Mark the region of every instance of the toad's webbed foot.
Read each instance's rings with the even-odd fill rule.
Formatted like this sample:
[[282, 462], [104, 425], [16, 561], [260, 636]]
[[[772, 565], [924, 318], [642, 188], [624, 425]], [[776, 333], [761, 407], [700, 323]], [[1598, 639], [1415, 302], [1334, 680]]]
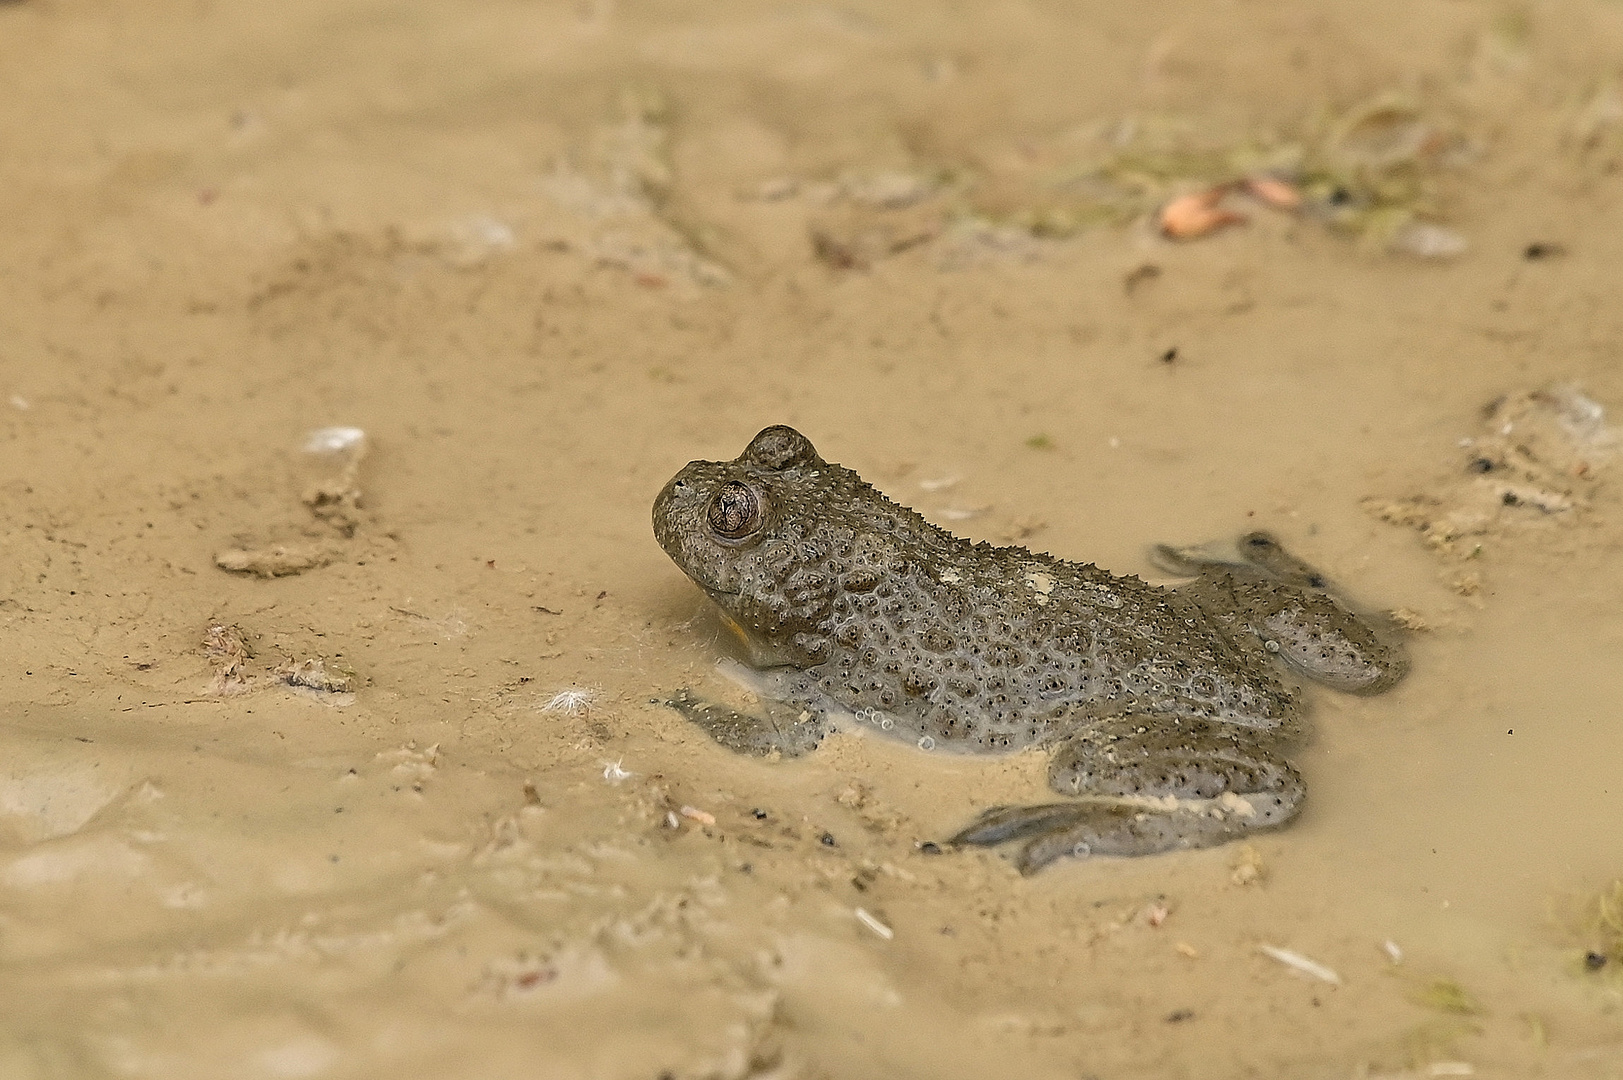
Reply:
[[1166, 571], [1196, 578], [1178, 589], [1206, 613], [1234, 631], [1255, 634], [1270, 651], [1303, 676], [1343, 692], [1372, 695], [1389, 689], [1406, 675], [1409, 662], [1402, 646], [1374, 619], [1361, 616], [1336, 597], [1326, 576], [1285, 550], [1274, 537], [1264, 532], [1251, 532], [1240, 538], [1233, 554], [1217, 554], [1206, 548], [1174, 548], [1163, 544], [1152, 549], [1151, 560]]
[[1027, 841], [1015, 861], [1023, 874], [1031, 874], [1062, 856], [1135, 856], [1221, 844], [1247, 833], [1281, 826], [1295, 816], [1306, 789], [1295, 769], [1252, 732], [1226, 725], [1153, 716], [1115, 718], [1060, 744], [1050, 764], [1049, 785], [1062, 794], [1081, 796], [1075, 801], [1028, 806], [992, 808], [949, 841], [956, 845], [993, 846], [1018, 839]]
[[767, 756], [775, 752], [785, 757], [800, 756], [816, 748], [828, 731], [827, 721], [820, 713], [769, 700], [762, 700], [760, 716], [741, 712], [724, 705], [696, 697], [686, 688], [675, 693], [666, 704], [703, 729], [718, 743], [736, 751], [754, 756]]

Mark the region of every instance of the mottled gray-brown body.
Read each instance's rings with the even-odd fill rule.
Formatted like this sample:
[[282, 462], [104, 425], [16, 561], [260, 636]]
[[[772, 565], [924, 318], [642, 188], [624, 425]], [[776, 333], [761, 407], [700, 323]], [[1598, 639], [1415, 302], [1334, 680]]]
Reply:
[[816, 746], [832, 717], [848, 713], [925, 747], [997, 753], [1039, 744], [1053, 747], [1050, 783], [1068, 802], [994, 810], [953, 839], [986, 845], [1026, 837], [1020, 865], [1029, 872], [1064, 854], [1137, 854], [1216, 843], [1290, 820], [1304, 795], [1301, 780], [1279, 751], [1298, 732], [1299, 702], [1274, 672], [1276, 657], [1306, 676], [1351, 693], [1379, 693], [1406, 671], [1403, 652], [1333, 597], [1322, 577], [1258, 532], [1243, 538], [1231, 560], [1160, 547], [1160, 562], [1194, 580], [1172, 589], [1019, 548], [970, 543], [890, 501], [848, 469], [826, 462], [798, 431], [780, 425], [763, 430], [732, 462], [691, 462], [660, 493], [653, 510], [655, 536], [680, 568], [710, 595], [741, 633], [772, 708], [755, 718], [679, 695], [673, 703], [728, 746], [748, 752], [798, 754]]

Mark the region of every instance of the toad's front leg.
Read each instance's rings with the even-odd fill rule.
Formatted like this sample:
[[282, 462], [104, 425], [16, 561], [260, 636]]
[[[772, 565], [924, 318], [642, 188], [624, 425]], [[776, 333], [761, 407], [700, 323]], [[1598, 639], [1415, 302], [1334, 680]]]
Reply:
[[676, 692], [666, 703], [705, 731], [717, 742], [733, 750], [754, 756], [766, 756], [777, 753], [784, 757], [800, 756], [815, 749], [829, 730], [828, 722], [821, 711], [763, 698], [758, 714], [741, 712], [725, 705], [699, 698], [685, 688]]

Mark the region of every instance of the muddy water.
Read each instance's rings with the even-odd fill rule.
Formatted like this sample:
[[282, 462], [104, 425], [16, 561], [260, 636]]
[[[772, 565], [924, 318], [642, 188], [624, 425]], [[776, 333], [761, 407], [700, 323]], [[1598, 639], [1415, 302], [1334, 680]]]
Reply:
[[[69, 4], [1, 4], [0, 463], [0, 1075], [23, 1077], [711, 1077], [1623, 1075], [1623, 996], [1554, 911], [1623, 873], [1619, 469], [1596, 458], [1570, 511], [1504, 515], [1446, 553], [1366, 510], [1365, 499], [1453, 498], [1488, 401], [1563, 380], [1623, 412], [1615, 270], [1623, 253], [1618, 86], [1623, 10], [1612, 4], [1026, 5], [680, 5]], [[1313, 694], [1316, 738], [1296, 756], [1312, 792], [1300, 822], [1244, 848], [1062, 866], [1026, 881], [997, 854], [920, 852], [985, 806], [1039, 796], [1043, 760], [954, 758], [851, 732], [796, 763], [744, 761], [709, 743], [655, 700], [680, 685], [724, 695], [725, 630], [648, 534], [652, 495], [689, 458], [730, 456], [767, 422], [790, 422], [890, 494], [963, 532], [1148, 575], [1144, 547], [1271, 528], [1365, 603], [1418, 617], [1412, 678], [1374, 700]], [[1013, 206], [1124, 118], [1164, 117], [1237, 140], [1386, 92], [1403, 92], [1464, 140], [1435, 209], [1471, 246], [1447, 262], [1396, 256], [1257, 206], [1248, 224], [1181, 245], [1159, 239], [1141, 217], [1046, 237], [929, 208], [941, 176], [1010, 178]], [[369, 449], [353, 474], [300, 450], [309, 430], [359, 426]], [[225, 572], [226, 553], [301, 561], [310, 569], [274, 579]], [[1258, 950], [1266, 943], [1334, 969], [1337, 984], [1295, 971]]]

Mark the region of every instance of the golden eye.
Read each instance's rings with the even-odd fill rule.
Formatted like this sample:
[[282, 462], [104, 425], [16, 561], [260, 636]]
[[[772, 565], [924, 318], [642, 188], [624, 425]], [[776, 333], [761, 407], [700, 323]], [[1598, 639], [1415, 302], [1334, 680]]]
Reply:
[[707, 511], [707, 519], [710, 526], [719, 536], [734, 540], [746, 537], [758, 529], [761, 522], [759, 501], [753, 489], [748, 485], [738, 481], [725, 482], [712, 500]]

